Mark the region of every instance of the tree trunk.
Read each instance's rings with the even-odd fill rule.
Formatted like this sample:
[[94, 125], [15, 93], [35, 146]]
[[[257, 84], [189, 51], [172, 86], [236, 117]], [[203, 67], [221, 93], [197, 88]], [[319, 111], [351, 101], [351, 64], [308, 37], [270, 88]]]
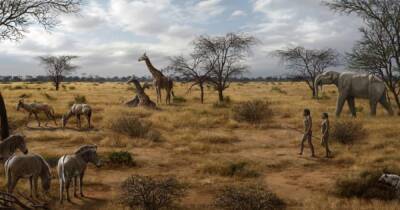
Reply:
[[[395, 100], [398, 110], [398, 114], [400, 115], [400, 100], [398, 94], [397, 94], [395, 89], [391, 88], [389, 88], [389, 89], [393, 96]], [[390, 100], [390, 98], [387, 99]]]
[[222, 102], [220, 103], [224, 102], [223, 90], [220, 88], [218, 89], [219, 101], [220, 102]]
[[58, 80], [55, 84], [55, 88], [57, 92], [59, 89], [60, 82], [59, 84]]
[[203, 84], [199, 84], [200, 88], [200, 96], [201, 104], [205, 103], [204, 102], [204, 89]]
[[1, 134], [2, 140], [7, 139], [5, 138], [9, 137], [9, 126], [8, 121], [6, 108], [4, 100], [2, 95], [0, 92], [0, 112], [1, 130]]

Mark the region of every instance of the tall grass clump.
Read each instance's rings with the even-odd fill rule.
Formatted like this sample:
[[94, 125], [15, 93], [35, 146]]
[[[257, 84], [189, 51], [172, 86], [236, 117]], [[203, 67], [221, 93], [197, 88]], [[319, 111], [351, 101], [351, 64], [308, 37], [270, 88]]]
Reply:
[[215, 200], [215, 204], [217, 208], [228, 210], [274, 210], [285, 209], [285, 202], [274, 193], [264, 187], [260, 185], [250, 184], [251, 185], [235, 186], [228, 186], [221, 189], [218, 193]]
[[203, 168], [203, 173], [228, 177], [252, 178], [253, 178], [261, 176], [254, 164], [247, 161], [241, 161], [243, 160], [239, 161], [229, 161], [215, 162], [204, 167]]
[[369, 169], [362, 171], [358, 174], [352, 174], [338, 178], [335, 184], [334, 188], [334, 192], [337, 196], [347, 198], [357, 198], [370, 199], [391, 200], [398, 199], [398, 195], [394, 187], [391, 187], [381, 183], [378, 181], [380, 177], [383, 173], [389, 173], [400, 174], [400, 170], [396, 168], [394, 169]]
[[351, 120], [339, 120], [341, 121], [337, 121], [333, 124], [332, 135], [333, 139], [337, 140], [338, 141], [343, 144], [350, 144], [354, 142], [354, 141], [362, 138], [366, 136], [366, 131], [363, 126], [362, 122]]
[[124, 205], [128, 206], [132, 209], [154, 210], [165, 209], [177, 209], [178, 203], [186, 193], [186, 186], [178, 181], [176, 178], [166, 178], [160, 179], [147, 176], [134, 175], [131, 176], [122, 183], [121, 190], [122, 190], [121, 201]]
[[264, 101], [258, 100], [252, 100], [254, 101], [250, 101], [239, 103], [241, 104], [235, 105], [232, 109], [233, 117], [236, 121], [241, 122], [246, 122], [256, 124], [260, 123], [272, 117], [272, 111], [270, 108], [269, 103]]

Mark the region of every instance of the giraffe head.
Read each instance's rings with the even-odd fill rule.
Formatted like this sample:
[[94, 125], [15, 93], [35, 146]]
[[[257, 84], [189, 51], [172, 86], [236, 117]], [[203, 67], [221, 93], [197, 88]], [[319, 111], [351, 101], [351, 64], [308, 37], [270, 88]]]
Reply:
[[138, 60], [139, 62], [144, 61], [148, 59], [148, 56], [146, 54], [145, 52], [141, 57], [140, 56]]

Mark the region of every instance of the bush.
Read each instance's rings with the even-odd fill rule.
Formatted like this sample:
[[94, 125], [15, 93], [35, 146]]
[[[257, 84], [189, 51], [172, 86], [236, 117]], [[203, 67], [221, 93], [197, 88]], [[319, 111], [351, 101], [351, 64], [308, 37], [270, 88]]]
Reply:
[[276, 92], [281, 94], [285, 94], [286, 96], [287, 92], [288, 91], [286, 91], [281, 88], [277, 86], [273, 86], [271, 89], [272, 92]]
[[222, 102], [218, 101], [213, 104], [213, 107], [218, 108], [225, 108], [229, 107], [232, 102], [231, 98], [229, 96], [225, 96], [223, 101]]
[[384, 172], [389, 173], [400, 174], [400, 169], [388, 169], [378, 170], [374, 170], [365, 170], [357, 175], [351, 175], [342, 177], [337, 180], [335, 186], [334, 190], [337, 195], [341, 197], [350, 198], [356, 197], [359, 198], [370, 199], [393, 200], [398, 198], [395, 189], [387, 186], [378, 182], [379, 178]]
[[135, 166], [136, 164], [133, 159], [130, 153], [129, 152], [121, 151], [119, 152], [113, 152], [109, 154], [108, 158], [111, 164], [116, 165], [122, 165], [131, 166]]
[[137, 117], [128, 115], [122, 115], [112, 119], [109, 123], [109, 128], [115, 132], [127, 135], [131, 137], [140, 137], [142, 138], [147, 136], [145, 135], [149, 132], [150, 128], [150, 124], [144, 123], [140, 121]]
[[186, 190], [186, 186], [179, 182], [174, 178], [157, 179], [147, 176], [133, 175], [124, 181], [122, 185], [122, 194], [121, 199], [122, 203], [128, 206], [132, 209], [140, 208], [146, 210], [155, 210], [169, 208], [173, 208], [176, 204], [185, 194]]
[[236, 121], [253, 123], [255, 124], [260, 123], [269, 118], [272, 116], [272, 111], [269, 106], [269, 104], [270, 103], [259, 100], [252, 100], [254, 101], [243, 102], [233, 107], [232, 111], [233, 113], [233, 117]]
[[332, 137], [336, 140], [337, 140], [341, 143], [346, 144], [353, 143], [353, 141], [362, 138], [366, 136], [366, 132], [361, 122], [350, 120], [346, 120], [348, 121], [339, 121], [335, 122], [333, 126]]
[[44, 158], [51, 168], [53, 168], [57, 166], [58, 162], [60, 157], [52, 156], [47, 156], [49, 157], [44, 157]]
[[204, 167], [203, 170], [204, 173], [220, 175], [221, 176], [234, 177], [248, 178], [252, 178], [260, 176], [260, 173], [255, 170], [249, 162], [245, 161], [226, 161], [228, 162], [215, 163]]
[[80, 94], [74, 96], [74, 101], [71, 101], [69, 104], [69, 106], [72, 106], [74, 104], [83, 104], [87, 103], [87, 100], [85, 96], [83, 95], [78, 95]]
[[285, 203], [274, 193], [260, 185], [252, 184], [253, 185], [239, 186], [229, 186], [221, 189], [216, 198], [215, 203], [216, 206], [222, 209], [231, 210], [270, 210], [285, 209]]

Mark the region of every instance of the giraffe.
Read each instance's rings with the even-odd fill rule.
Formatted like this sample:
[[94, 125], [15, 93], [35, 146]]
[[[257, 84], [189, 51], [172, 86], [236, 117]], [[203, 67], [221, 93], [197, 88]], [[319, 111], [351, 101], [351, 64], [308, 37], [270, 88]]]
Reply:
[[153, 77], [153, 84], [156, 90], [157, 98], [157, 103], [161, 103], [162, 99], [161, 94], [161, 90], [164, 89], [166, 90], [166, 104], [170, 104], [171, 102], [171, 95], [173, 95], [173, 80], [170, 78], [163, 75], [161, 71], [157, 70], [152, 64], [145, 52], [138, 60], [139, 62], [144, 61], [145, 61], [147, 67]]

